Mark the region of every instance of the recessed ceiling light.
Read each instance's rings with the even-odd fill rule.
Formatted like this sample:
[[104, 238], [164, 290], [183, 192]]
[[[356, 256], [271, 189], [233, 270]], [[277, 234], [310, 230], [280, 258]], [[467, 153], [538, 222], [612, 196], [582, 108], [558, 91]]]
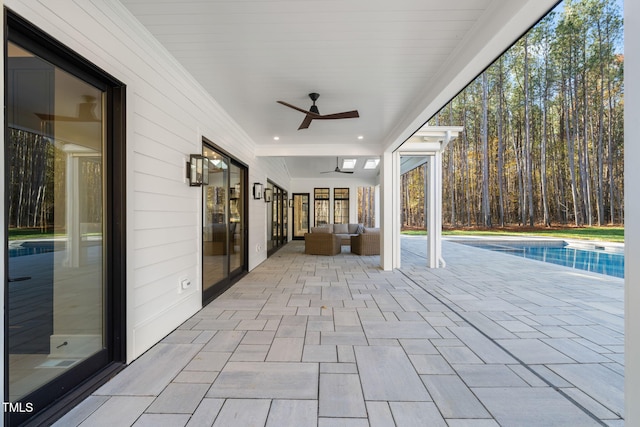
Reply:
[[360, 140], [362, 140], [364, 137], [365, 136], [359, 135], [357, 138]]
[[357, 161], [356, 159], [343, 159], [342, 164], [342, 169], [354, 169]]
[[281, 138], [278, 136], [274, 136], [273, 139], [277, 141]]
[[364, 169], [375, 169], [379, 163], [380, 159], [367, 159], [364, 166]]

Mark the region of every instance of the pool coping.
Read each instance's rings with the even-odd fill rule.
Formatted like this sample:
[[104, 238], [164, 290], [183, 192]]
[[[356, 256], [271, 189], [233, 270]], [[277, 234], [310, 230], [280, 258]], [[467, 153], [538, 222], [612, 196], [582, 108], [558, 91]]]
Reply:
[[586, 240], [546, 237], [528, 236], [445, 236], [443, 240], [459, 243], [475, 243], [503, 245], [516, 244], [525, 244], [533, 246], [548, 246], [550, 245], [567, 246], [571, 248], [595, 251], [602, 251], [614, 253], [624, 254], [624, 243], [613, 242], [593, 240]]

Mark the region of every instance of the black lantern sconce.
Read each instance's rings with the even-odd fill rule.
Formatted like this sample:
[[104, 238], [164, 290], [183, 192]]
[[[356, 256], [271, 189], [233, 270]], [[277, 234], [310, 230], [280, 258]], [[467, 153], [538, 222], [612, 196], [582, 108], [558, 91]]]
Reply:
[[272, 200], [272, 189], [270, 188], [266, 188], [264, 191], [264, 198], [266, 203], [270, 203]]
[[261, 183], [257, 183], [257, 182], [253, 184], [253, 198], [256, 199], [261, 199], [262, 197], [263, 190], [263, 186]]
[[208, 159], [202, 155], [196, 154], [190, 154], [190, 160], [187, 164], [187, 177], [189, 180], [189, 186], [197, 186], [208, 185], [209, 181], [209, 174]]

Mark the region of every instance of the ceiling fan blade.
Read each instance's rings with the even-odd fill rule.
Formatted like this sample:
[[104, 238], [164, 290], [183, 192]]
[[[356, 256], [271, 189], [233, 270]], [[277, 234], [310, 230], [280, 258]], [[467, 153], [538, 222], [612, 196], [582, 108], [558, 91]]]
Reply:
[[298, 130], [303, 129], [307, 129], [313, 119], [310, 115], [307, 114], [302, 122], [299, 127]]
[[321, 174], [332, 173], [338, 173], [351, 174], [355, 173], [352, 171], [334, 170], [332, 171], [328, 171], [320, 172]]
[[357, 110], [352, 111], [323, 115], [319, 117], [315, 117], [313, 118], [322, 119], [341, 119], [354, 118], [358, 118], [359, 114]]
[[358, 118], [360, 113], [356, 110], [338, 113], [323, 115], [319, 114], [318, 109], [315, 102], [320, 95], [316, 93], [312, 93], [308, 95], [312, 99], [313, 103], [309, 111], [304, 109], [280, 100], [276, 101], [278, 103], [285, 106], [305, 114], [305, 117], [297, 130], [306, 129], [310, 126], [312, 120], [317, 119], [321, 120], [338, 119]]
[[321, 117], [320, 115], [310, 111], [306, 110], [303, 109], [283, 101], [276, 101], [282, 105], [286, 106], [295, 110], [306, 114], [307, 115], [313, 117], [311, 118], [316, 118]]

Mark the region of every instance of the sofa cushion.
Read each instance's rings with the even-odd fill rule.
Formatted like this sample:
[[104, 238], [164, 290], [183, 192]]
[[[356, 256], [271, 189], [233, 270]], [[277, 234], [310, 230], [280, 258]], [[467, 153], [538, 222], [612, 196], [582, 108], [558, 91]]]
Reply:
[[378, 228], [372, 228], [364, 227], [363, 233], [380, 233], [380, 229]]
[[311, 227], [311, 233], [331, 233], [332, 231], [330, 227], [326, 226], [321, 226], [319, 227]]
[[333, 224], [333, 232], [336, 234], [347, 234], [349, 233], [348, 228], [348, 224]]
[[359, 234], [358, 232], [359, 224], [348, 224], [348, 234]]

